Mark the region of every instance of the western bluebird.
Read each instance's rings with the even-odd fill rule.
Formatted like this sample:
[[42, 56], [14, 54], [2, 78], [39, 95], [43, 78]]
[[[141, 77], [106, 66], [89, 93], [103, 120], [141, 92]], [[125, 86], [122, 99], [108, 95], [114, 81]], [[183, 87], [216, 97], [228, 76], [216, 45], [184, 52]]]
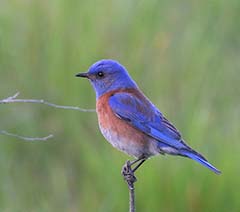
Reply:
[[131, 165], [137, 162], [140, 162], [133, 171], [134, 171], [149, 157], [159, 154], [163, 154], [178, 155], [193, 159], [219, 175], [221, 172], [207, 161], [202, 155], [194, 150], [189, 146], [185, 142], [182, 138], [180, 132], [174, 127], [142, 92], [123, 66], [116, 61], [108, 59], [103, 59], [93, 64], [86, 73], [80, 73], [75, 76], [80, 77], [84, 77], [89, 79], [96, 92], [96, 108], [100, 130], [105, 138], [112, 144], [112, 146], [136, 158], [136, 159]]

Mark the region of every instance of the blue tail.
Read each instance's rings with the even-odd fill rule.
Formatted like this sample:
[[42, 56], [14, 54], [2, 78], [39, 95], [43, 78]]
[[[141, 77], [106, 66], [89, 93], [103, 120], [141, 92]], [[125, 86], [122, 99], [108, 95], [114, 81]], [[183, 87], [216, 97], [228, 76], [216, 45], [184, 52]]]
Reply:
[[180, 150], [181, 155], [184, 156], [185, 156], [194, 160], [198, 162], [204, 166], [211, 170], [217, 174], [221, 174], [221, 171], [216, 168], [212, 165], [201, 155], [195, 151], [191, 149], [187, 150], [189, 149], [182, 149], [184, 150]]

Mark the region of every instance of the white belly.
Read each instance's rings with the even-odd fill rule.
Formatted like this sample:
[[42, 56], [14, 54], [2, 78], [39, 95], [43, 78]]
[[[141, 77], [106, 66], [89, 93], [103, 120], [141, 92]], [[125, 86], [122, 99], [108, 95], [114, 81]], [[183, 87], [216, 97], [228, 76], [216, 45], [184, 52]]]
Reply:
[[159, 154], [159, 151], [157, 147], [157, 142], [151, 139], [150, 139], [147, 141], [146, 141], [148, 145], [144, 146], [140, 145], [137, 145], [136, 142], [132, 141], [131, 138], [127, 138], [123, 135], [118, 135], [118, 133], [112, 131], [110, 134], [110, 130], [102, 129], [100, 125], [100, 129], [102, 133], [105, 138], [112, 146], [121, 151], [131, 156], [138, 158], [144, 155], [146, 158], [153, 155], [158, 154]]

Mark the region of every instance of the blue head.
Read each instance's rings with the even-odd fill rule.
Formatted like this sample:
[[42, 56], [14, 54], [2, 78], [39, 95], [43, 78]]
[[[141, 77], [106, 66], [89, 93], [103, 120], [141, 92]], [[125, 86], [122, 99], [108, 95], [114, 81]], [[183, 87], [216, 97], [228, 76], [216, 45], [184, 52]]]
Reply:
[[84, 77], [89, 79], [95, 90], [96, 94], [96, 98], [97, 98], [110, 91], [125, 88], [135, 88], [137, 87], [136, 83], [132, 80], [127, 71], [121, 64], [116, 61], [108, 59], [103, 59], [93, 64], [86, 73], [80, 73], [75, 76], [80, 77]]

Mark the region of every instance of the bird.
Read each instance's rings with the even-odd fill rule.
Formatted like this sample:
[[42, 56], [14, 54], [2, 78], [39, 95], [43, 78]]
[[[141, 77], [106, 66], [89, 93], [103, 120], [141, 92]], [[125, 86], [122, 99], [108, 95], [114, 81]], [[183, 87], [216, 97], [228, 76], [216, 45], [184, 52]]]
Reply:
[[215, 167], [202, 155], [189, 146], [184, 140], [180, 132], [144, 94], [129, 74], [126, 68], [117, 61], [110, 59], [103, 59], [96, 62], [90, 66], [87, 72], [75, 74], [76, 77], [80, 77], [87, 78], [90, 82], [94, 89], [96, 94], [96, 109], [100, 131], [107, 141], [115, 148], [135, 158], [135, 160], [129, 165], [137, 164], [133, 171], [135, 171], [149, 158], [156, 155], [165, 155], [165, 154], [189, 158], [201, 164], [217, 174], [222, 172]]

